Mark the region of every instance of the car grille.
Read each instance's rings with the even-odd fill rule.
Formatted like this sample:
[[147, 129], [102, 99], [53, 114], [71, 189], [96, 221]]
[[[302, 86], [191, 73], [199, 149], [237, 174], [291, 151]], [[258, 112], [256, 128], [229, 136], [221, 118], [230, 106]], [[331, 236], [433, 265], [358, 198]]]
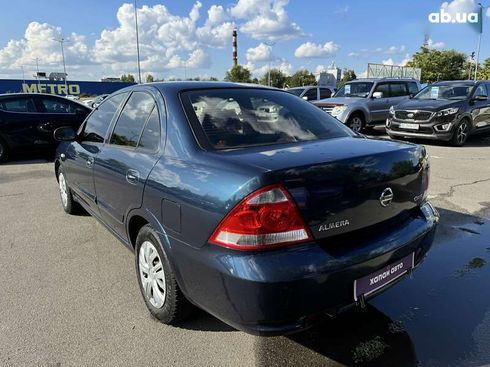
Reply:
[[402, 110], [399, 110], [395, 111], [395, 118], [398, 120], [419, 121], [426, 121], [430, 120], [433, 114], [432, 112], [428, 111], [418, 111]]

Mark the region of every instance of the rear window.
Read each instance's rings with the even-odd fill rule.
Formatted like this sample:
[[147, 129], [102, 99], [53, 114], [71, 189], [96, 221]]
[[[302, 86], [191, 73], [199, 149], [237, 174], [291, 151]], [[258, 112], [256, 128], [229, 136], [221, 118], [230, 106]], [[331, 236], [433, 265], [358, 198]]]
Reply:
[[13, 98], [11, 99], [0, 100], [0, 109], [11, 112], [37, 112], [33, 100], [30, 98]]
[[208, 145], [215, 149], [224, 149], [297, 142], [348, 136], [350, 135], [347, 128], [317, 107], [286, 92], [256, 89], [231, 89], [194, 90], [183, 93], [182, 98], [198, 140], [204, 139]]

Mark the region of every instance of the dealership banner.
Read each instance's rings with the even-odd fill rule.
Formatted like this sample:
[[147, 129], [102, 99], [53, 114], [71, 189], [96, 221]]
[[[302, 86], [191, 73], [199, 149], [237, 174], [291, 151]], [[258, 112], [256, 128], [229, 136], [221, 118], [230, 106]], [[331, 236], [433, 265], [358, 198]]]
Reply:
[[113, 93], [115, 91], [134, 84], [135, 83], [119, 82], [83, 81], [67, 81], [65, 86], [65, 81], [43, 80], [33, 80], [11, 79], [0, 79], [0, 94], [7, 93], [43, 93], [59, 95], [73, 95], [78, 96], [82, 94], [94, 95], [107, 94]]

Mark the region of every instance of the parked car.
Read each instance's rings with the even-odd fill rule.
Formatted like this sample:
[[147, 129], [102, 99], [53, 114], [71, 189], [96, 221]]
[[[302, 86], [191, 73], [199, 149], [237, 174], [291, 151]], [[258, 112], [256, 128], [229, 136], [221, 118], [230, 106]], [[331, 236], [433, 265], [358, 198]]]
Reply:
[[65, 95], [65, 99], [66, 98], [70, 100], [78, 101], [80, 98], [79, 96], [75, 95]]
[[386, 122], [387, 133], [393, 138], [420, 138], [447, 141], [456, 146], [463, 146], [470, 135], [490, 131], [490, 81], [446, 81], [436, 83], [428, 86], [411, 99], [404, 101], [396, 106], [391, 106], [390, 115]]
[[98, 107], [103, 100], [110, 95], [108, 94], [101, 94], [103, 95], [98, 95], [94, 100], [92, 104], [92, 108], [94, 108]]
[[0, 161], [5, 161], [8, 155], [13, 155], [19, 152], [54, 152], [57, 143], [53, 138], [53, 132], [57, 127], [68, 126], [77, 129], [91, 110], [83, 105], [65, 98], [47, 94], [4, 94], [0, 95]]
[[[281, 90], [217, 82], [174, 82], [135, 85], [116, 92], [95, 109], [77, 133], [71, 128], [57, 129], [54, 135], [62, 142], [58, 149], [54, 166], [64, 210], [69, 214], [82, 207], [97, 219], [135, 254], [136, 275], [143, 298], [151, 314], [164, 323], [174, 324], [186, 317], [194, 304], [238, 329], [255, 334], [283, 334], [309, 327], [319, 315], [336, 312], [346, 305], [356, 303], [361, 305], [421, 264], [432, 242], [439, 215], [427, 200], [429, 165], [425, 147], [400, 142], [369, 139], [353, 132], [311, 104]], [[272, 113], [278, 118], [263, 118]]]
[[415, 95], [419, 90], [419, 85], [417, 81], [412, 79], [388, 78], [381, 78], [377, 79], [360, 79], [346, 83], [344, 86], [337, 91], [333, 98], [316, 102], [314, 104], [330, 114], [351, 128], [354, 132], [361, 132], [367, 127], [373, 127], [380, 124], [384, 125], [389, 113], [390, 106], [400, 103], [403, 99], [408, 99], [410, 95]]
[[295, 95], [308, 101], [315, 101], [323, 99], [329, 98], [336, 92], [332, 88], [325, 86], [304, 86], [302, 87], [298, 87], [287, 89], [285, 90], [288, 92]]

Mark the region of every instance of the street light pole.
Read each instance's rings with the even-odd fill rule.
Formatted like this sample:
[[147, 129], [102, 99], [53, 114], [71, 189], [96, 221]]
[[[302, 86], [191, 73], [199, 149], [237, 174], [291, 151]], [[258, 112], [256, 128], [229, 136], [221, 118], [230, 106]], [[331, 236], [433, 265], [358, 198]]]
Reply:
[[36, 71], [37, 69], [36, 78], [38, 86], [38, 92], [39, 90], [40, 83], [39, 80], [39, 68], [38, 64], [39, 58], [37, 57], [35, 58], [36, 66]]
[[[268, 68], [268, 86], [271, 86], [271, 62], [269, 59]], [[264, 42], [265, 44], [271, 48], [271, 57], [272, 55], [272, 48], [275, 44], [276, 43], [271, 41], [269, 42]]]
[[138, 74], [138, 79], [140, 84], [142, 83], [141, 76], [140, 57], [139, 38], [138, 24], [137, 11], [137, 7], [136, 0], [134, 0], [134, 6], [135, 24], [136, 38], [137, 54]]
[[64, 42], [68, 42], [62, 37], [59, 39], [53, 39], [56, 41], [60, 43], [61, 49], [63, 66], [64, 76], [65, 92], [67, 96], [68, 94], [67, 75], [66, 68], [65, 58], [64, 51]]
[[477, 51], [475, 69], [474, 76], [474, 80], [477, 80], [477, 76], [479, 60], [481, 44], [483, 29], [483, 22], [484, 14], [483, 14], [486, 7], [485, 7], [480, 3], [477, 4], [480, 6], [480, 10], [479, 17], [480, 17], [479, 21], [481, 22], [481, 26], [479, 36]]

